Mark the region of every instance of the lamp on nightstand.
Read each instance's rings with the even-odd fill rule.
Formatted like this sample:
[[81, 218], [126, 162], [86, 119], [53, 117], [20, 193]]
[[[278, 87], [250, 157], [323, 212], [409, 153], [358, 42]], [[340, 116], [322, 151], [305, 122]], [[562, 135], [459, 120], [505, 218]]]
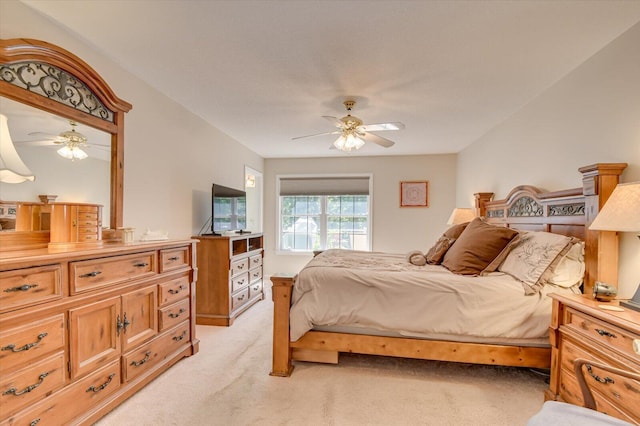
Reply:
[[454, 208], [454, 209], [449, 218], [446, 225], [455, 225], [471, 221], [475, 218], [475, 214], [473, 209], [469, 208]]
[[[618, 184], [605, 204], [589, 228], [592, 230], [636, 233], [640, 239], [640, 182], [630, 182], [632, 183]], [[638, 288], [635, 293], [632, 299], [628, 301], [621, 301], [620, 305], [633, 310], [640, 311], [640, 288]]]

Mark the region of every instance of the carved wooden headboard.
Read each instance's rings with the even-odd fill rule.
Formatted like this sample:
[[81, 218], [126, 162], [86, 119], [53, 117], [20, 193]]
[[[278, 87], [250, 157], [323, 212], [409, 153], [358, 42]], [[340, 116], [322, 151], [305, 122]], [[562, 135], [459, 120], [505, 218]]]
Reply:
[[525, 185], [514, 188], [504, 199], [493, 201], [493, 192], [475, 193], [476, 214], [483, 217], [489, 223], [522, 230], [551, 232], [579, 238], [585, 241], [585, 275], [584, 294], [591, 294], [594, 281], [603, 281], [617, 286], [618, 262], [618, 233], [603, 231], [590, 231], [588, 227], [604, 204], [619, 181], [619, 176], [628, 165], [624, 163], [600, 163], [583, 167], [579, 169], [583, 176], [583, 187], [553, 192], [546, 192], [533, 186]]

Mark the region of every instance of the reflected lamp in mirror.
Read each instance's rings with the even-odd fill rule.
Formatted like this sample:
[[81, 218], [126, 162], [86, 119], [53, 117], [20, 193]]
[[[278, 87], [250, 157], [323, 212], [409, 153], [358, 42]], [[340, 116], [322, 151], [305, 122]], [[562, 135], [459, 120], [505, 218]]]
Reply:
[[470, 208], [454, 208], [454, 209], [449, 218], [446, 225], [455, 225], [472, 221], [476, 216], [474, 210]]
[[77, 159], [80, 160], [84, 159], [88, 157], [87, 153], [80, 148], [76, 146], [66, 145], [61, 148], [57, 150], [58, 155], [62, 156], [62, 157], [73, 161]]
[[[635, 233], [640, 239], [640, 182], [632, 182], [630, 183], [618, 184], [605, 204], [592, 223], [589, 227], [590, 230], [604, 231], [627, 232]], [[640, 289], [638, 289], [632, 299], [628, 301], [621, 301], [620, 305], [640, 312]]]
[[35, 177], [29, 169], [24, 163], [17, 152], [11, 138], [8, 126], [8, 118], [4, 115], [0, 113], [0, 181], [7, 183], [21, 183], [27, 180], [34, 181]]

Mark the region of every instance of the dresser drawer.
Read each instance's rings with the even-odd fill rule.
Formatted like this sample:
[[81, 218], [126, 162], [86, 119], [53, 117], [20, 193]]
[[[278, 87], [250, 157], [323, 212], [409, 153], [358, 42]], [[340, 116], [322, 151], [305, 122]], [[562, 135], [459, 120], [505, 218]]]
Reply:
[[0, 272], [0, 312], [6, 312], [23, 306], [51, 301], [62, 297], [62, 287], [61, 283], [62, 269], [58, 263], [54, 265], [43, 266]]
[[263, 273], [262, 268], [251, 269], [249, 276], [250, 274], [250, 282], [255, 282], [261, 280], [263, 276]]
[[[55, 425], [70, 424], [72, 420], [118, 390], [121, 385], [119, 359], [110, 364], [54, 394], [46, 398], [42, 401], [26, 409], [11, 417], [0, 425], [12, 426]], [[73, 401], [72, 406], [68, 401]]]
[[256, 255], [254, 255], [249, 257], [249, 267], [251, 268], [255, 268], [262, 265], [262, 255], [260, 254]]
[[189, 342], [189, 321], [184, 321], [183, 323], [159, 336], [147, 344], [123, 356], [123, 378], [125, 382], [133, 379], [154, 366], [162, 362], [169, 356]]
[[55, 390], [63, 386], [65, 379], [65, 371], [64, 352], [59, 352], [55, 354], [17, 371], [13, 374], [6, 376], [4, 374], [0, 380], [0, 404], [3, 414], [12, 413], [26, 406], [36, 402]]
[[230, 267], [231, 275], [234, 276], [244, 272], [247, 272], [249, 269], [249, 259], [247, 258], [241, 258], [243, 259], [232, 260], [230, 264]]
[[245, 289], [240, 291], [240, 292], [233, 294], [231, 298], [232, 306], [232, 310], [236, 310], [237, 309], [249, 301], [249, 288], [245, 288]]
[[638, 360], [637, 354], [634, 352], [633, 345], [634, 339], [640, 339], [640, 335], [622, 329], [591, 317], [568, 307], [567, 311], [568, 319], [566, 326], [591, 339], [598, 342], [608, 348], [615, 349], [620, 353], [632, 359]]
[[159, 284], [159, 306], [162, 306], [170, 304], [176, 301], [189, 296], [189, 276], [187, 275]]
[[0, 332], [0, 371], [5, 375], [9, 370], [18, 365], [26, 365], [41, 356], [46, 354], [63, 348], [65, 342], [64, 333], [64, 314], [60, 314], [25, 325]]
[[[640, 382], [629, 378], [619, 377], [612, 379], [606, 371], [601, 370], [596, 367], [585, 364], [583, 368], [587, 384], [591, 390], [605, 396], [608, 401], [615, 401], [615, 405], [625, 411], [633, 418], [640, 419]], [[638, 367], [634, 368], [637, 372]]]
[[180, 248], [160, 250], [160, 273], [187, 267], [190, 265], [189, 256], [189, 251], [188, 247], [180, 247]]
[[156, 274], [156, 256], [155, 252], [147, 252], [137, 254], [102, 258], [70, 263], [71, 293], [75, 294], [93, 290], [107, 286], [123, 283], [131, 280], [148, 276], [152, 276]]
[[239, 275], [233, 277], [231, 281], [232, 287], [232, 292], [235, 292], [245, 287], [249, 284], [249, 276], [246, 272]]
[[168, 329], [186, 319], [189, 317], [189, 299], [183, 299], [183, 300], [174, 304], [160, 309], [159, 316], [160, 332]]
[[263, 284], [262, 281], [260, 281], [250, 284], [249, 289], [249, 298], [252, 299], [257, 296], [257, 295], [262, 293]]

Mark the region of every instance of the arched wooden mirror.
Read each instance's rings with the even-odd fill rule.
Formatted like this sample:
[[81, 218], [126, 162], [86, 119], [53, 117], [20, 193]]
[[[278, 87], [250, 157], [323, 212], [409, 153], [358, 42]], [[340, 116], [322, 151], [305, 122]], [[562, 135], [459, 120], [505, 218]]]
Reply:
[[[108, 240], [116, 237], [116, 229], [123, 227], [124, 147], [124, 115], [132, 108], [131, 104], [117, 97], [100, 75], [81, 59], [66, 50], [47, 42], [30, 39], [0, 39], [0, 106], [18, 105], [48, 113], [70, 124], [75, 123], [93, 131], [102, 132], [110, 151], [105, 159], [108, 163], [108, 182], [109, 202], [105, 209], [109, 214], [103, 218], [103, 225], [108, 225], [110, 229], [103, 231], [103, 239]], [[46, 231], [23, 231], [19, 232], [0, 232], [0, 246], [21, 248], [45, 246], [48, 236]], [[37, 199], [30, 198], [26, 200], [11, 200], [16, 201], [38, 202]], [[55, 194], [57, 189], [52, 189], [48, 194]], [[75, 178], [83, 180], [83, 175]]]

